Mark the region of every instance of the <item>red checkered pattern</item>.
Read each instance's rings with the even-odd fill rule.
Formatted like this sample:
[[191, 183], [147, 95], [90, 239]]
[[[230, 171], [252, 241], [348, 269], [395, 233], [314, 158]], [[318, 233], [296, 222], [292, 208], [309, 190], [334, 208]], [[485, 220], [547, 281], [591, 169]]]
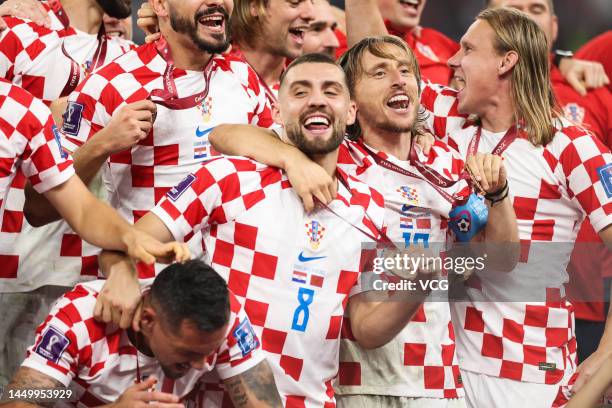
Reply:
[[[43, 193], [67, 181], [74, 173], [71, 159], [62, 151], [59, 138], [59, 134], [48, 109], [42, 102], [23, 89], [13, 85], [4, 79], [0, 79], [0, 152], [0, 211], [4, 214], [4, 205], [11, 184], [19, 168], [37, 192]], [[0, 220], [0, 229], [4, 231], [16, 228], [12, 225], [4, 225]], [[1, 272], [1, 277], [7, 272]]]
[[[372, 240], [353, 226], [357, 226], [375, 236], [383, 226], [384, 204], [383, 196], [337, 169], [347, 179], [350, 191], [340, 184], [338, 197], [329, 205], [337, 215], [324, 208], [306, 214], [300, 200], [281, 171], [246, 159], [219, 158], [206, 163], [198, 172], [173, 189], [152, 211], [164, 222], [177, 240], [187, 239], [197, 231], [202, 231], [207, 260], [228, 281], [228, 285], [244, 305], [274, 372], [277, 386], [287, 406], [321, 407], [335, 405], [330, 382], [337, 374], [342, 316], [350, 296], [360, 292], [359, 279], [362, 260], [354, 255], [360, 253], [362, 244]], [[312, 238], [303, 226], [315, 221], [326, 230], [316, 249], [312, 247]]]
[[159, 379], [157, 388], [184, 398], [190, 394], [204, 373], [214, 370], [220, 378], [225, 379], [241, 374], [263, 361], [264, 357], [259, 346], [244, 356], [233, 333], [239, 325], [249, 320], [236, 298], [230, 293], [231, 314], [227, 337], [215, 353], [210, 355], [202, 370], [190, 369], [186, 375], [176, 380], [166, 378], [157, 360], [138, 352], [129, 340], [126, 331], [94, 320], [93, 312], [97, 296], [105, 281], [98, 280], [78, 285], [56, 302], [45, 321], [38, 327], [34, 345], [29, 348], [23, 365], [43, 373], [67, 386], [72, 383], [77, 396], [77, 407], [92, 407], [114, 402], [121, 394], [137, 380], [137, 364], [142, 378], [154, 375]]
[[[78, 238], [64, 221], [37, 228], [31, 227], [23, 217], [25, 177], [19, 170], [8, 193], [1, 222], [3, 226], [0, 232], [0, 256], [11, 260], [11, 268], [4, 273], [0, 273], [0, 282], [0, 293], [30, 291], [47, 284], [71, 286], [85, 279], [97, 276], [97, 255], [99, 250]], [[84, 67], [93, 57], [98, 44], [96, 35], [82, 32], [72, 28], [65, 29], [55, 14], [43, 3], [51, 18], [51, 29], [15, 18], [4, 18], [10, 28], [0, 33], [0, 75], [13, 83], [22, 87], [47, 104], [58, 98], [69, 78], [71, 63], [62, 51], [62, 45], [68, 54], [79, 64], [79, 80], [85, 77]], [[105, 62], [109, 62], [133, 47], [133, 43], [121, 39], [108, 37]]]
[[[552, 384], [568, 380], [575, 368], [575, 352], [576, 344], [573, 325], [573, 309], [563, 297], [563, 285], [567, 280], [566, 267], [569, 259], [570, 251], [564, 256], [547, 256], [540, 245], [539, 250], [531, 250], [530, 242], [574, 242], [581, 222], [587, 216], [596, 230], [601, 230], [612, 223], [612, 201], [597, 171], [612, 162], [610, 151], [594, 137], [564, 119], [556, 123], [557, 132], [552, 142], [545, 146], [534, 146], [525, 138], [516, 139], [503, 153], [509, 181], [510, 192], [518, 222], [519, 236], [524, 245], [519, 264], [512, 272], [494, 280], [482, 280], [480, 289], [470, 289], [473, 299], [487, 300], [487, 293], [494, 293], [500, 288], [515, 294], [505, 302], [492, 302], [454, 303], [451, 310], [457, 333], [457, 348], [460, 363], [466, 370], [523, 381]], [[422, 95], [422, 103], [428, 111], [428, 125], [436, 135], [443, 135], [448, 144], [457, 148], [462, 158], [466, 156], [469, 144], [477, 129], [477, 125], [457, 112], [456, 90], [426, 85]], [[534, 271], [549, 271], [546, 293], [538, 293], [539, 297], [548, 301], [539, 303], [519, 303], [521, 292], [530, 293]], [[506, 132], [492, 133], [483, 129], [478, 151], [490, 152]]]
[[[217, 154], [211, 150], [208, 140], [209, 131], [217, 125], [228, 123], [248, 123], [265, 127], [272, 126], [271, 114], [263, 90], [259, 85], [256, 75], [248, 65], [232, 57], [216, 55], [207, 66], [210, 78], [207, 98], [201, 102], [210, 105], [211, 109], [203, 109], [202, 105], [187, 109], [171, 110], [159, 105], [153, 129], [146, 138], [131, 148], [111, 156], [103, 174], [107, 187], [111, 204], [127, 219], [135, 222], [158, 202], [169, 189], [179, 182], [184, 175], [196, 171], [204, 161]], [[163, 75], [167, 66], [166, 61], [158, 54], [155, 44], [147, 44], [125, 54], [99, 70], [84, 81], [69, 98], [75, 117], [67, 128], [66, 121], [62, 130], [66, 139], [65, 146], [72, 151], [76, 149], [109, 123], [114, 112], [124, 105], [145, 99], [156, 89], [163, 89]], [[184, 97], [200, 93], [206, 85], [203, 72], [174, 69], [174, 75], [178, 97]]]
[[[51, 28], [46, 28], [29, 21], [11, 17], [4, 17], [5, 22], [9, 26], [0, 35], [0, 76], [9, 80], [13, 83], [22, 87], [47, 104], [58, 98], [70, 77], [71, 60], [65, 56], [61, 49], [63, 45], [67, 54], [79, 64], [80, 81], [86, 76], [84, 68], [93, 57], [98, 44], [97, 35], [85, 33], [72, 27], [65, 29], [57, 17], [44, 2], [52, 23]], [[106, 61], [111, 61], [134, 47], [133, 43], [116, 37], [107, 37], [108, 43]]]
[[[350, 334], [344, 335], [341, 348], [340, 373], [336, 387], [339, 394], [369, 394], [413, 397], [456, 398], [464, 394], [458, 377], [459, 371], [455, 354], [455, 343], [448, 302], [433, 301], [425, 303], [416, 316], [393, 341], [382, 347], [372, 350], [362, 350]], [[431, 185], [422, 179], [403, 175], [377, 165], [372, 158], [359, 144], [346, 141], [341, 147], [339, 162], [341, 167], [369, 185], [379, 186], [385, 198], [387, 234], [396, 243], [403, 246], [446, 243], [448, 216], [451, 206]], [[442, 142], [436, 142], [428, 158], [419, 155], [423, 162], [428, 161], [429, 166], [450, 179], [458, 179], [463, 167], [463, 161]], [[370, 148], [381, 157], [415, 174], [420, 174], [410, 163]], [[446, 191], [450, 194], [465, 194], [468, 185], [462, 181]], [[344, 334], [350, 333], [350, 321], [346, 320], [343, 329]], [[412, 188], [410, 196], [401, 194], [401, 187]], [[389, 369], [381, 370], [382, 365]]]

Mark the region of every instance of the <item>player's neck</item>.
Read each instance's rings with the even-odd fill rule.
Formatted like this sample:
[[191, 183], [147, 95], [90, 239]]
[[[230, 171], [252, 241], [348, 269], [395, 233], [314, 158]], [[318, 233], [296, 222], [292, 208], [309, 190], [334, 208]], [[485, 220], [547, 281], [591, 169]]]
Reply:
[[318, 155], [309, 155], [310, 159], [321, 166], [332, 178], [335, 178], [336, 171], [338, 158], [338, 149], [330, 153]]
[[208, 62], [210, 61], [212, 54], [200, 50], [190, 39], [184, 38], [182, 34], [177, 33], [172, 30], [168, 30], [168, 32], [162, 32], [170, 48], [175, 67], [180, 69], [198, 71], [203, 71]]
[[271, 87], [279, 82], [282, 73], [285, 67], [286, 58], [261, 50], [256, 50], [245, 46], [243, 49], [242, 45], [240, 49], [249, 64], [266, 84]]
[[103, 11], [95, 1], [91, 0], [61, 0], [61, 4], [69, 18], [71, 26], [81, 31], [91, 34], [97, 34], [102, 23], [103, 15]]
[[510, 89], [505, 89], [495, 94], [489, 103], [485, 104], [484, 109], [477, 115], [481, 118], [482, 127], [486, 130], [495, 133], [504, 131], [510, 128], [515, 122], [515, 111]]
[[403, 132], [403, 133], [383, 131], [379, 129], [373, 129], [363, 128], [363, 140], [365, 144], [377, 150], [393, 156], [398, 159], [404, 161], [408, 160], [411, 144], [411, 132]]

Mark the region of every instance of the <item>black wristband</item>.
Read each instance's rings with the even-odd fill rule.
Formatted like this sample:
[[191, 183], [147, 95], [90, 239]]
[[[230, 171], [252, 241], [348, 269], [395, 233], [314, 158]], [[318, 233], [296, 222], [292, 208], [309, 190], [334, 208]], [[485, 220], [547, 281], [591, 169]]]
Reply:
[[494, 204], [503, 200], [508, 196], [509, 190], [508, 180], [507, 179], [504, 185], [501, 189], [500, 189], [494, 192], [485, 194], [484, 198], [491, 202], [492, 207]]
[[560, 65], [561, 60], [565, 58], [573, 58], [574, 55], [572, 51], [564, 50], [556, 50], [552, 53], [554, 54], [553, 63], [556, 67], [559, 67]]

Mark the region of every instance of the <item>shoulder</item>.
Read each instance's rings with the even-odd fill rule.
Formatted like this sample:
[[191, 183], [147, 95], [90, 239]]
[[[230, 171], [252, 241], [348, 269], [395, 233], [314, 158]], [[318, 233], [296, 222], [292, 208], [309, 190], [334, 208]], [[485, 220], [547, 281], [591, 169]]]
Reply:
[[50, 112], [45, 104], [26, 90], [3, 79], [0, 79], [0, 95], [5, 95], [5, 97], [0, 99], [1, 103], [0, 106], [2, 110], [2, 116], [6, 118], [17, 115], [23, 117], [28, 113], [38, 119], [39, 122], [28, 120], [28, 126], [39, 129], [49, 120]]
[[213, 63], [217, 69], [224, 73], [229, 74], [226, 76], [232, 78], [238, 83], [256, 93], [260, 93], [260, 86], [259, 77], [250, 65], [242, 58], [240, 54], [229, 52], [231, 53], [217, 54], [213, 57]]
[[561, 118], [556, 121], [555, 127], [556, 131], [553, 139], [544, 149], [544, 153], [548, 161], [555, 165], [557, 160], [565, 165], [569, 164], [573, 167], [577, 166], [579, 162], [587, 162], [596, 156], [600, 156], [604, 154], [609, 154], [609, 150], [600, 140], [587, 130], [581, 126], [573, 123], [565, 118]]
[[241, 186], [255, 183], [260, 184], [267, 180], [266, 186], [275, 181], [280, 182], [282, 178], [282, 172], [280, 169], [268, 166], [248, 158], [236, 156], [222, 156], [205, 162], [199, 170], [195, 174], [195, 179], [205, 183], [204, 188], [212, 183], [228, 186], [234, 184]]

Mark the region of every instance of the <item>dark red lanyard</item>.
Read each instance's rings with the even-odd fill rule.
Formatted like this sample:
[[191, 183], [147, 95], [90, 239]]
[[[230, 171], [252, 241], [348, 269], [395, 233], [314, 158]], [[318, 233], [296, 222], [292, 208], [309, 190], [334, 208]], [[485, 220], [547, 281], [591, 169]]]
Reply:
[[[501, 156], [506, 149], [519, 137], [519, 133], [518, 128], [515, 124], [510, 128], [509, 128], [505, 134], [491, 152], [491, 154]], [[468, 156], [474, 155], [478, 152], [478, 148], [480, 141], [482, 133], [482, 128], [483, 127], [479, 126], [474, 136], [470, 142], [468, 149]]]
[[209, 85], [212, 74], [212, 69], [213, 59], [212, 57], [204, 69], [203, 75], [205, 84], [204, 90], [199, 93], [185, 97], [178, 97], [173, 71], [174, 71], [174, 61], [167, 41], [162, 37], [156, 43], [156, 48], [161, 57], [165, 59], [167, 66], [163, 76], [163, 89], [156, 89], [152, 91], [150, 96], [152, 101], [169, 109], [176, 110], [189, 109], [199, 105], [207, 96], [209, 92]]
[[[102, 22], [98, 31], [97, 38], [98, 44], [90, 65], [84, 69], [87, 76], [96, 69], [103, 65], [106, 59], [108, 48], [108, 42], [106, 36], [104, 23]], [[70, 69], [69, 77], [60, 95], [62, 97], [69, 95], [76, 87], [80, 81], [80, 66], [68, 53], [65, 48], [64, 43], [62, 43], [62, 52], [70, 61], [71, 66]], [[49, 0], [48, 3], [51, 8], [62, 24], [65, 30], [70, 29], [70, 22], [66, 13], [59, 0]]]
[[452, 205], [465, 202], [467, 198], [459, 196], [451, 195], [442, 189], [451, 187], [462, 180], [469, 180], [470, 178], [467, 172], [463, 172], [458, 180], [450, 180], [440, 174], [435, 170], [424, 164], [419, 161], [412, 141], [409, 156], [410, 164], [417, 168], [420, 174], [416, 174], [397, 165], [382, 157], [377, 153], [373, 151], [363, 143], [361, 139], [358, 142], [359, 146], [368, 153], [376, 163], [382, 167], [403, 175], [425, 180], [445, 199]]
[[[353, 223], [332, 209], [327, 205], [324, 204], [324, 208], [326, 209], [339, 218], [344, 221], [363, 234], [377, 243], [392, 244], [393, 242], [388, 236], [381, 231], [379, 231], [380, 235], [379, 237], [374, 236], [373, 234], [369, 232], [357, 225]], [[335, 172], [339, 182], [346, 188], [349, 194], [351, 194], [351, 190], [349, 186], [348, 182], [340, 172]]]

